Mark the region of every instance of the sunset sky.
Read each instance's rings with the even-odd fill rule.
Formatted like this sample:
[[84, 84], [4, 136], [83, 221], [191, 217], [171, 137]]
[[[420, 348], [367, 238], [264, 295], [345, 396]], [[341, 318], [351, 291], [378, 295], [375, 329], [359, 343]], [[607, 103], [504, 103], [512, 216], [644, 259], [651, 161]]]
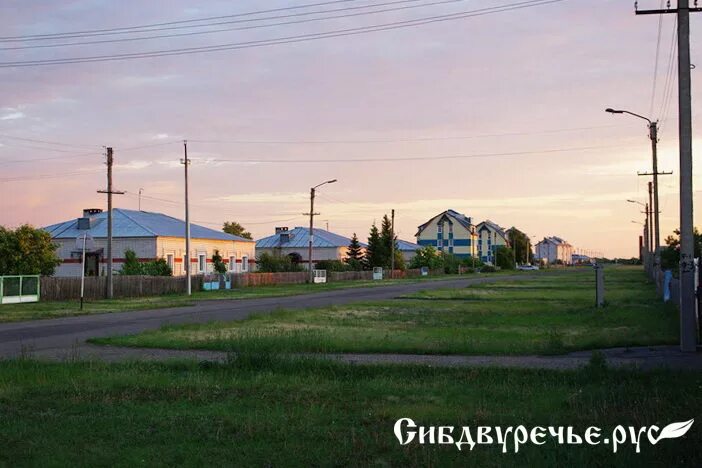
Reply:
[[[412, 241], [418, 225], [449, 207], [480, 221], [488, 218], [505, 227], [516, 226], [536, 240], [551, 234], [566, 238], [577, 248], [601, 251], [608, 256], [635, 256], [642, 213], [625, 199], [645, 200], [647, 178], [635, 174], [652, 168], [645, 121], [604, 113], [605, 107], [618, 107], [661, 119], [659, 169], [675, 172], [660, 179], [662, 238], [678, 225], [677, 94], [674, 88], [667, 116], [663, 107], [674, 15], [662, 18], [656, 93], [651, 107], [659, 17], [633, 15], [633, 0], [567, 0], [546, 5], [380, 32], [236, 50], [122, 61], [0, 68], [0, 224], [14, 226], [25, 223], [42, 226], [77, 217], [83, 208], [106, 206], [105, 196], [95, 193], [106, 185], [103, 146], [115, 147], [115, 188], [128, 193], [116, 198], [116, 207], [136, 209], [138, 189], [143, 188], [142, 209], [183, 218], [182, 140], [187, 138], [191, 163], [191, 221], [216, 228], [228, 219], [242, 222], [257, 238], [272, 234], [274, 227], [306, 225], [310, 187], [333, 177], [340, 181], [319, 190], [317, 226], [365, 238], [370, 224], [395, 208], [399, 237]], [[92, 56], [236, 43], [390, 23], [515, 3], [519, 0], [392, 2], [388, 0], [339, 2], [291, 12], [331, 10], [380, 3], [383, 9], [432, 3], [424, 7], [272, 27], [138, 41], [27, 49], [7, 49], [31, 45], [107, 39], [114, 36], [24, 42], [8, 41], [7, 37], [112, 28], [195, 19], [319, 2], [311, 1], [79, 1], [0, 2], [0, 62]], [[698, 62], [702, 15], [692, 15], [692, 63]], [[701, 90], [693, 70], [693, 118]], [[640, 0], [639, 8], [658, 8], [660, 0]], [[695, 187], [702, 187], [702, 165], [695, 165]], [[695, 138], [694, 153], [702, 150], [700, 138]]]

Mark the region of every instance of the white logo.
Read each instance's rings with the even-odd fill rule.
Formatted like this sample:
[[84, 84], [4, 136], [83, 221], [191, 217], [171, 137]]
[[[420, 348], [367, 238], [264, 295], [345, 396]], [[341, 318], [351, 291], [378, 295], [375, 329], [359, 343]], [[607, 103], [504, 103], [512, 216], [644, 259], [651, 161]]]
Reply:
[[518, 454], [521, 445], [528, 443], [536, 445], [544, 445], [549, 438], [556, 440], [558, 444], [577, 445], [585, 444], [590, 445], [611, 445], [614, 453], [623, 445], [628, 443], [635, 446], [636, 453], [640, 453], [642, 436], [645, 435], [652, 446], [664, 439], [672, 439], [684, 436], [694, 423], [694, 418], [688, 421], [671, 423], [662, 429], [655, 425], [648, 427], [616, 426], [609, 437], [604, 437], [601, 427], [589, 426], [582, 434], [578, 434], [572, 426], [552, 426], [544, 427], [538, 426], [528, 429], [522, 425], [516, 427], [480, 426], [473, 428], [469, 426], [456, 427], [452, 426], [418, 426], [411, 418], [403, 418], [396, 421], [394, 428], [394, 433], [401, 446], [415, 442], [422, 445], [455, 445], [460, 452], [467, 445], [471, 452], [476, 445], [489, 445], [496, 444], [502, 447], [502, 452], [507, 453], [509, 449]]

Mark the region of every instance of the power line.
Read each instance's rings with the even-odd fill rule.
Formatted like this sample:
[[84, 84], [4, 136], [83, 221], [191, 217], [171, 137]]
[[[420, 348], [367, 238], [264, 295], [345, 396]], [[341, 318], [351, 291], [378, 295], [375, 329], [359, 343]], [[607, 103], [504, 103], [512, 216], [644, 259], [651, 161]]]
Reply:
[[660, 128], [662, 128], [667, 119], [669, 107], [672, 97], [673, 89], [677, 79], [677, 75], [675, 72], [675, 57], [677, 49], [677, 17], [675, 17], [673, 25], [671, 39], [671, 43], [669, 49], [669, 59], [667, 69], [666, 78], [664, 86], [664, 93], [659, 116], [661, 120]]
[[188, 140], [195, 143], [212, 144], [224, 143], [229, 144], [273, 144], [277, 145], [292, 144], [360, 144], [383, 143], [412, 142], [461, 140], [513, 136], [526, 136], [539, 134], [565, 133], [574, 131], [591, 130], [609, 128], [618, 128], [624, 126], [629, 126], [632, 124], [621, 124], [617, 125], [608, 125], [554, 129], [519, 132], [511, 132], [469, 135], [464, 135], [440, 137], [393, 138], [375, 139], [331, 140], [214, 140], [210, 139], [204, 140], [194, 139]]
[[109, 32], [128, 31], [134, 32], [141, 29], [156, 27], [207, 21], [229, 18], [251, 16], [268, 13], [308, 8], [316, 6], [322, 6], [331, 4], [346, 3], [352, 2], [357, 0], [335, 0], [308, 4], [264, 10], [261, 10], [229, 15], [216, 16], [194, 19], [155, 23], [137, 26], [132, 26], [113, 28], [108, 28], [68, 32], [47, 34], [42, 34], [0, 37], [0, 41], [5, 42], [14, 41], [14, 42], [31, 40], [39, 38], [50, 39], [59, 38], [68, 36], [75, 37], [73, 35]]
[[[651, 97], [649, 115], [653, 115], [653, 110], [655, 101], [657, 84], [658, 68], [660, 50], [662, 31], [663, 15], [659, 15], [658, 22], [658, 26], [656, 46], [653, 77], [652, 93]], [[664, 0], [660, 0], [660, 9], [663, 9]]]
[[36, 143], [40, 143], [44, 144], [61, 146], [79, 148], [93, 148], [100, 145], [69, 144], [69, 143], [53, 141], [31, 138], [21, 137], [10, 135], [4, 134], [0, 134], [0, 138]]
[[0, 62], [0, 68], [24, 67], [99, 62], [128, 60], [135, 59], [185, 55], [252, 48], [257, 47], [295, 43], [323, 39], [348, 36], [406, 28], [497, 13], [505, 12], [562, 2], [566, 0], [531, 0], [499, 6], [467, 11], [451, 14], [374, 25], [362, 27], [342, 29], [319, 33], [314, 33], [268, 39], [207, 46], [160, 50], [145, 52], [64, 58], [10, 62]]
[[102, 168], [97, 170], [92, 170], [69, 172], [59, 173], [45, 174], [41, 174], [33, 176], [27, 176], [4, 178], [0, 178], [0, 182], [12, 182], [34, 180], [39, 180], [60, 178], [67, 177], [74, 177], [93, 174], [99, 173], [103, 173], [104, 171]]
[[39, 161], [62, 160], [77, 158], [82, 158], [92, 156], [98, 156], [99, 154], [95, 152], [91, 152], [87, 153], [70, 155], [66, 155], [50, 157], [38, 158], [24, 159], [4, 161], [0, 160], [0, 166], [12, 164], [30, 163]]
[[430, 156], [405, 157], [393, 158], [359, 158], [351, 159], [347, 158], [333, 159], [219, 159], [209, 159], [213, 162], [252, 163], [267, 164], [265, 163], [288, 164], [313, 163], [347, 163], [370, 162], [391, 162], [424, 161], [483, 158], [517, 156], [540, 155], [546, 154], [619, 148], [623, 148], [623, 146], [586, 146], [581, 147], [549, 149], [534, 151], [527, 151], [496, 153], [488, 153], [464, 155]]
[[[188, 32], [124, 38], [47, 44], [6, 47], [0, 48], [0, 51], [64, 47], [78, 46], [137, 41], [190, 36], [265, 28], [339, 19], [412, 9], [438, 5], [462, 2], [467, 0], [440, 0], [421, 4], [381, 9], [306, 19], [239, 27], [233, 27], [214, 29], [203, 31], [192, 31]], [[166, 29], [175, 29], [205, 27], [236, 23], [244, 23], [303, 16], [361, 9], [375, 8], [386, 5], [392, 5], [410, 2], [414, 3], [421, 0], [396, 0], [394, 1], [365, 6], [342, 8], [330, 10], [316, 11], [260, 18], [222, 22], [190, 26], [182, 26], [178, 28], [163, 28]]]

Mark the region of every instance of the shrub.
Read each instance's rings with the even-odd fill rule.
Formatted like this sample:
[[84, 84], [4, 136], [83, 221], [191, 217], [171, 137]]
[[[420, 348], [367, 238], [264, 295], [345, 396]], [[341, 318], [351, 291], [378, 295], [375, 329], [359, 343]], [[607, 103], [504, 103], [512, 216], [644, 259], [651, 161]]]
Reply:
[[327, 270], [327, 272], [340, 272], [352, 270], [351, 269], [350, 265], [346, 264], [346, 263], [339, 260], [323, 260], [316, 262], [315, 268], [321, 270]]
[[285, 255], [263, 253], [258, 256], [257, 261], [258, 271], [265, 272], [291, 272], [302, 271], [303, 269], [300, 265], [294, 262], [291, 256]]

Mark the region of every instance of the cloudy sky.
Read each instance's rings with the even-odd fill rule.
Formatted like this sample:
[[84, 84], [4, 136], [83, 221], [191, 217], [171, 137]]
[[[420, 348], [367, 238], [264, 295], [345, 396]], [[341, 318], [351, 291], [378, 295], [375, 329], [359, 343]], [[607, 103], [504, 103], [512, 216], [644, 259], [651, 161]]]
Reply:
[[[627, 109], [661, 119], [660, 170], [674, 170], [674, 176], [661, 177], [662, 237], [678, 225], [677, 94], [667, 74], [675, 15], [666, 15], [659, 26], [658, 16], [635, 17], [631, 0], [566, 0], [544, 5], [368, 33], [212, 52], [126, 60], [23, 67], [7, 63], [91, 57], [246, 43], [405, 22], [527, 2], [518, 0], [314, 1], [176, 1], [98, 0], [46, 1], [1, 2], [0, 8], [0, 224], [14, 226], [25, 222], [41, 226], [77, 217], [84, 207], [105, 207], [105, 198], [95, 192], [105, 186], [104, 145], [115, 150], [115, 188], [128, 192], [116, 199], [116, 206], [137, 209], [139, 188], [143, 189], [142, 209], [183, 217], [182, 139], [187, 139], [191, 163], [191, 220], [214, 228], [227, 220], [239, 220], [259, 238], [272, 233], [274, 226], [305, 225], [310, 186], [334, 177], [340, 182], [321, 188], [316, 207], [319, 224], [339, 233], [366, 236], [370, 224], [395, 207], [400, 238], [412, 240], [418, 225], [449, 207], [481, 221], [488, 218], [506, 227], [515, 225], [534, 238], [557, 234], [581, 249], [598, 250], [609, 256], [634, 256], [643, 215], [625, 199], [645, 200], [647, 179], [635, 173], [652, 169], [645, 121], [603, 113], [607, 106]], [[692, 15], [692, 62], [697, 62], [696, 42], [702, 35], [702, 15]], [[148, 31], [88, 31], [157, 24]], [[660, 0], [640, 0], [640, 8], [658, 8]], [[701, 96], [693, 71], [693, 101]], [[660, 51], [653, 95], [656, 48]], [[58, 39], [42, 35], [78, 32]], [[697, 165], [694, 182], [699, 186], [702, 173]], [[292, 10], [284, 8], [313, 3], [319, 5]], [[278, 10], [254, 15], [232, 16], [262, 10]], [[221, 16], [208, 22], [187, 21]]]

